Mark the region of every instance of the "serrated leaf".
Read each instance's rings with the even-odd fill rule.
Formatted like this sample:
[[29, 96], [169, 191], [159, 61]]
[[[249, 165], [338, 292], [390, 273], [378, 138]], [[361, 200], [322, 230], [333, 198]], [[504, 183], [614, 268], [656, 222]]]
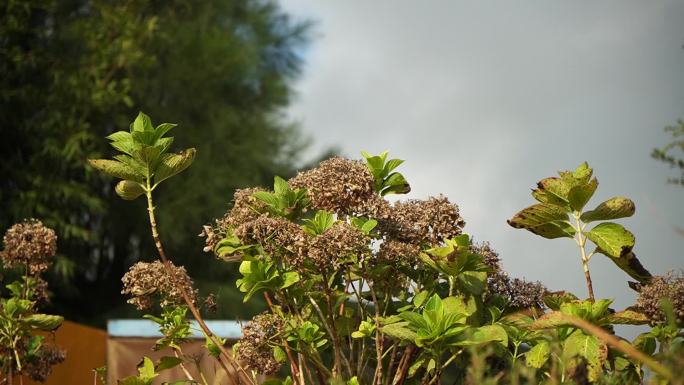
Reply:
[[522, 228], [549, 239], [564, 237], [572, 238], [576, 232], [568, 222], [568, 213], [563, 208], [549, 204], [541, 203], [533, 205], [522, 210], [516, 214], [511, 219], [506, 222], [514, 228]]
[[33, 314], [21, 319], [26, 323], [35, 329], [46, 331], [51, 331], [56, 329], [63, 323], [64, 319], [62, 316], [43, 314]]
[[568, 181], [561, 178], [555, 177], [551, 177], [540, 180], [537, 185], [539, 189], [546, 193], [549, 198], [551, 202], [560, 205], [568, 205], [568, 194], [569, 190], [573, 187]]
[[571, 324], [565, 320], [565, 316], [559, 311], [552, 311], [552, 312], [545, 314], [537, 319], [531, 324], [529, 326], [529, 330], [535, 330], [555, 328], [561, 326], [570, 326]]
[[586, 235], [588, 239], [595, 243], [602, 252], [611, 257], [617, 258], [624, 256], [630, 253], [635, 243], [635, 238], [633, 234], [617, 223], [608, 222], [604, 222], [591, 229]]
[[581, 211], [589, 200], [590, 200], [596, 190], [598, 186], [598, 182], [596, 178], [585, 184], [578, 185], [571, 188], [568, 193], [568, 198], [570, 205], [573, 209], [577, 211]]
[[190, 148], [177, 154], [163, 154], [160, 163], [156, 168], [154, 178], [155, 184], [158, 184], [164, 180], [169, 178], [183, 171], [191, 165], [194, 160], [196, 152], [195, 148]]
[[609, 324], [642, 325], [649, 324], [649, 319], [645, 314], [632, 310], [627, 309], [623, 311], [613, 313], [606, 316], [601, 319], [601, 323]]
[[623, 197], [613, 197], [598, 205], [595, 209], [586, 212], [581, 215], [580, 219], [585, 222], [590, 222], [598, 220], [607, 220], [623, 218], [632, 216], [635, 211], [635, 205], [630, 199]]
[[542, 368], [549, 358], [551, 350], [548, 342], [543, 340], [542, 340], [529, 350], [525, 355], [526, 362], [527, 366], [538, 369]]
[[143, 181], [143, 176], [130, 166], [117, 160], [101, 159], [89, 159], [88, 162], [94, 168], [116, 178], [125, 179], [136, 181]]
[[143, 188], [139, 183], [129, 180], [121, 180], [115, 187], [115, 191], [122, 199], [127, 200], [131, 200], [135, 199], [141, 195], [145, 193]]
[[614, 257], [607, 254], [603, 250], [599, 249], [598, 252], [605, 255], [615, 263], [618, 267], [640, 283], [647, 283], [652, 277], [651, 273], [643, 266], [636, 256], [634, 252], [629, 252], [628, 254], [618, 257]]

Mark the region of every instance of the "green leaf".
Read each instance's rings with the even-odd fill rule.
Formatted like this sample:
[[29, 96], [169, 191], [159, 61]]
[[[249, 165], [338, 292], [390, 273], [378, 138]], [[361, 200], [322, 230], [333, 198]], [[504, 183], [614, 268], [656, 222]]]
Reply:
[[122, 199], [127, 200], [133, 200], [146, 192], [139, 183], [129, 180], [121, 180], [115, 187], [115, 191]]
[[481, 327], [475, 328], [471, 334], [465, 339], [455, 343], [456, 346], [467, 346], [478, 345], [491, 342], [497, 342], [504, 346], [508, 346], [508, 335], [505, 329], [499, 325], [487, 325]]
[[655, 353], [657, 346], [657, 340], [655, 336], [650, 332], [639, 334], [632, 343], [634, 347], [647, 354], [651, 355]]
[[411, 330], [408, 326], [409, 322], [405, 321], [399, 322], [382, 326], [381, 330], [383, 334], [387, 335], [391, 337], [399, 339], [414, 342], [417, 336], [415, 331]]
[[164, 136], [168, 131], [177, 126], [177, 124], [167, 123], [163, 123], [159, 125], [158, 125], [155, 130], [155, 142]]
[[602, 319], [602, 323], [611, 324], [644, 325], [649, 323], [649, 319], [645, 314], [632, 310], [627, 309], [623, 311], [613, 313], [608, 315]]
[[615, 263], [618, 267], [640, 283], [645, 283], [649, 281], [652, 277], [651, 273], [644, 267], [633, 252], [629, 252], [628, 254], [618, 257], [613, 257], [605, 253], [600, 249], [597, 251], [605, 255]]
[[22, 320], [33, 328], [45, 331], [51, 331], [56, 329], [63, 323], [64, 319], [62, 316], [43, 314], [33, 314], [26, 317], [22, 319]]
[[150, 117], [142, 112], [139, 112], [136, 118], [132, 124], [132, 128], [131, 132], [138, 131], [136, 132], [150, 131], [154, 131]]
[[525, 355], [526, 362], [527, 366], [538, 369], [542, 368], [548, 360], [550, 356], [551, 350], [549, 345], [547, 341], [542, 340], [529, 350]]
[[598, 220], [606, 220], [623, 218], [632, 216], [635, 211], [635, 205], [630, 199], [623, 197], [614, 197], [602, 203], [594, 209], [586, 212], [581, 215], [580, 219], [585, 222], [590, 222]]
[[526, 208], [517, 213], [511, 219], [506, 222], [513, 227], [526, 229], [536, 234], [549, 239], [563, 237], [574, 238], [575, 231], [567, 221], [569, 216], [565, 210], [555, 205], [540, 203]]
[[596, 381], [602, 372], [603, 363], [607, 359], [608, 349], [605, 344], [592, 335], [586, 335], [578, 331], [576, 331], [565, 340], [563, 346], [563, 354], [566, 359], [570, 359], [577, 356], [585, 358], [587, 361], [590, 381]]
[[155, 366], [155, 370], [156, 372], [160, 372], [163, 370], [169, 369], [174, 367], [182, 363], [184, 361], [180, 358], [171, 356], [164, 356], [159, 359], [159, 360]]
[[563, 326], [570, 326], [571, 324], [564, 319], [564, 315], [559, 311], [552, 311], [536, 319], [533, 323], [529, 325], [529, 329], [532, 330], [549, 329], [558, 327]]
[[136, 171], [135, 169], [128, 165], [119, 161], [104, 159], [89, 159], [88, 161], [91, 166], [109, 175], [122, 179], [140, 182], [143, 180], [143, 175]]
[[160, 163], [156, 169], [154, 178], [155, 184], [158, 184], [164, 180], [181, 172], [190, 166], [194, 160], [196, 152], [195, 148], [190, 148], [177, 154], [166, 154], [162, 155]]
[[633, 234], [617, 223], [607, 222], [598, 225], [593, 228], [586, 234], [587, 238], [596, 244], [599, 248], [600, 252], [615, 258], [624, 256], [630, 253], [635, 243], [635, 238]]
[[273, 356], [276, 361], [280, 363], [286, 362], [288, 359], [286, 352], [279, 346], [273, 346]]
[[283, 284], [279, 288], [284, 289], [291, 286], [296, 283], [300, 281], [300, 275], [296, 272], [285, 272], [283, 275]]
[[568, 193], [568, 198], [570, 205], [573, 209], [577, 211], [581, 211], [589, 200], [590, 200], [596, 190], [598, 186], [598, 182], [596, 178], [593, 178], [589, 183], [585, 184], [578, 185], [571, 188]]
[[[217, 358], [220, 356], [221, 352], [220, 347], [213, 342], [208, 336], [205, 336], [205, 343], [204, 345], [207, 350], [212, 357]], [[220, 344], [225, 344], [225, 340], [217, 336], [213, 336], [218, 339]]]
[[145, 381], [150, 380], [157, 376], [154, 365], [153, 361], [148, 357], [144, 357], [142, 364], [138, 367], [139, 377]]

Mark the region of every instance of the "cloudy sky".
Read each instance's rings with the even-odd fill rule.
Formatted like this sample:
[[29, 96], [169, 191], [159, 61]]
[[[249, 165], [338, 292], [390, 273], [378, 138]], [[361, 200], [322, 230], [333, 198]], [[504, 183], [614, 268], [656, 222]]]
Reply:
[[[619, 221], [637, 235], [635, 251], [650, 272], [660, 274], [672, 269], [684, 269], [684, 239], [673, 230], [674, 225], [684, 226], [684, 189], [664, 184], [672, 171], [649, 157], [651, 149], [669, 142], [662, 128], [684, 117], [684, 2], [680, 1], [546, 1], [350, 1], [284, 0], [280, 5], [298, 19], [315, 20], [314, 40], [305, 53], [305, 73], [296, 84], [298, 99], [288, 112], [315, 141], [310, 156], [334, 145], [346, 155], [357, 158], [361, 149], [376, 153], [388, 149], [391, 155], [407, 160], [401, 170], [412, 185], [411, 199], [443, 193], [460, 206], [468, 231], [479, 241], [487, 240], [500, 252], [505, 268], [514, 276], [541, 281], [553, 289], [569, 289], [582, 296], [587, 296], [578, 250], [570, 239], [548, 240], [508, 226], [505, 219], [534, 202], [529, 192], [538, 180], [555, 174], [556, 170], [573, 169], [586, 159], [601, 183], [589, 207], [617, 194], [629, 197], [636, 202], [636, 216]], [[591, 262], [595, 293], [598, 298], [616, 298], [616, 307], [632, 305], [635, 297], [625, 284], [627, 276], [599, 254]]]

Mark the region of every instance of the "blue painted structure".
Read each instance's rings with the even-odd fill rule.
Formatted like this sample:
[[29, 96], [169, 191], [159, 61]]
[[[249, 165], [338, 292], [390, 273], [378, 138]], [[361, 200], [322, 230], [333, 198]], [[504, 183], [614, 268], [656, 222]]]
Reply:
[[[144, 319], [114, 319], [107, 322], [107, 330], [109, 337], [127, 337], [150, 338], [160, 338], [163, 336], [159, 333], [158, 324], [150, 320]], [[233, 340], [237, 340], [242, 336], [240, 324], [236, 321], [220, 320], [207, 320], [206, 323], [210, 330], [222, 338]], [[191, 326], [192, 334], [190, 338], [195, 338], [204, 339], [205, 337], [202, 331], [199, 327], [196, 321], [191, 321]]]

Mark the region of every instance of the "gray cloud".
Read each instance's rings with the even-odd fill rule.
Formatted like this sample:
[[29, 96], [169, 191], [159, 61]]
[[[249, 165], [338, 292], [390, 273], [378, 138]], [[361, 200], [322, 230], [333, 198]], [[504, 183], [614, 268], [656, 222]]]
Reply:
[[[296, 86], [300, 97], [288, 112], [316, 141], [314, 152], [336, 144], [348, 155], [357, 157], [360, 150], [377, 152], [388, 149], [392, 155], [408, 160], [402, 170], [413, 185], [412, 198], [444, 193], [459, 204], [468, 223], [467, 230], [479, 240], [489, 240], [501, 254], [506, 268], [514, 275], [542, 281], [553, 289], [569, 289], [581, 295], [587, 295], [577, 250], [569, 239], [549, 241], [507, 226], [505, 220], [520, 209], [533, 203], [528, 190], [540, 179], [588, 160], [601, 184], [592, 204], [615, 195], [630, 196], [637, 205], [636, 217], [621, 221], [637, 235], [636, 253], [654, 274], [684, 268], [683, 239], [672, 230], [672, 223], [684, 225], [684, 189], [664, 185], [670, 170], [648, 158], [651, 149], [668, 141], [661, 128], [684, 116], [684, 3], [680, 1], [644, 2], [639, 1], [585, 2], [338, 1], [282, 0], [282, 7], [297, 17], [315, 19], [317, 38], [306, 54], [305, 74]], [[626, 275], [598, 255], [592, 262], [595, 291], [599, 297], [616, 298], [616, 307], [632, 305], [635, 295], [625, 286]]]

